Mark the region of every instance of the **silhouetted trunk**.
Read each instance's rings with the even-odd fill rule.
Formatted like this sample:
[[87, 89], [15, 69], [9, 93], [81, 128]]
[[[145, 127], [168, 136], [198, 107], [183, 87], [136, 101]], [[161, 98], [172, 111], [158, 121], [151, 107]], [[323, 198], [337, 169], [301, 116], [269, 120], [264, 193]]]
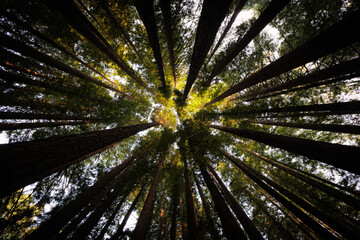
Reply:
[[325, 234], [324, 236], [328, 235], [328, 237], [335, 238], [332, 234], [321, 227], [314, 224], [310, 222], [307, 223], [299, 216], [304, 215], [305, 218], [310, 218], [306, 215], [305, 217], [304, 212], [298, 214], [289, 208], [287, 203], [276, 196], [276, 195], [280, 196], [274, 189], [269, 190], [272, 187], [278, 191], [299, 206], [320, 220], [325, 224], [333, 229], [345, 237], [353, 237], [359, 235], [355, 231], [342, 223], [332, 218], [323, 212], [307, 201], [302, 199], [286, 189], [277, 184], [270, 179], [262, 175], [261, 174], [242, 162], [241, 162], [222, 150], [218, 149], [221, 153], [253, 180], [266, 191], [280, 202], [287, 208], [301, 219], [306, 224], [318, 233]]
[[160, 6], [163, 18], [163, 22], [165, 29], [165, 36], [167, 44], [167, 46], [169, 54], [170, 63], [172, 71], [172, 73], [174, 81], [174, 86], [176, 86], [176, 67], [175, 62], [174, 47], [173, 32], [171, 24], [172, 23], [171, 8], [171, 1], [169, 0], [160, 0]]
[[80, 120], [94, 122], [99, 122], [103, 121], [102, 119], [98, 118], [91, 117], [77, 116], [71, 116], [63, 114], [45, 114], [33, 113], [13, 112], [1, 112], [0, 110], [0, 119], [24, 119], [33, 120], [37, 119], [54, 120]]
[[252, 74], [220, 95], [209, 102], [205, 106], [210, 105], [251, 86], [265, 81], [309, 62], [337, 51], [360, 40], [360, 32], [353, 32], [357, 27], [360, 20], [360, 10], [357, 10], [347, 16], [342, 20], [336, 23], [307, 42], [271, 63]]
[[216, 226], [214, 220], [213, 216], [212, 216], [210, 207], [206, 197], [205, 196], [200, 185], [199, 181], [195, 175], [194, 173], [195, 184], [196, 183], [203, 206], [206, 216], [206, 220], [209, 225], [210, 229], [210, 234], [213, 240], [217, 240], [221, 239], [220, 235]]
[[184, 172], [185, 186], [186, 206], [186, 212], [187, 220], [188, 234], [189, 238], [187, 239], [196, 239], [197, 233], [197, 226], [195, 213], [194, 204], [194, 200], [192, 194], [192, 187], [189, 178], [189, 174], [187, 160], [183, 158], [184, 164]]
[[205, 60], [207, 54], [210, 48], [214, 41], [217, 32], [223, 20], [228, 12], [230, 6], [232, 1], [230, 0], [224, 0], [220, 1], [214, 0], [204, 0], [202, 7], [201, 15], [198, 23], [193, 51], [191, 59], [190, 67], [183, 96], [183, 104], [185, 102], [193, 84], [194, 83], [203, 64]]
[[44, 63], [48, 66], [54, 67], [60, 70], [70, 74], [78, 77], [82, 79], [93, 83], [99, 86], [101, 86], [113, 91], [121, 93], [119, 90], [100, 81], [87, 75], [76, 69], [59, 61], [56, 59], [43, 53], [42, 53], [35, 49], [18, 40], [12, 38], [6, 35], [7, 34], [0, 33], [0, 44], [6, 47], [21, 53], [22, 54], [33, 58], [39, 61]]
[[251, 123], [263, 124], [268, 125], [281, 126], [285, 127], [298, 128], [308, 129], [322, 131], [338, 132], [342, 133], [359, 134], [360, 134], [360, 126], [348, 125], [328, 124], [323, 124], [303, 123], [298, 123], [267, 121], [252, 121], [250, 120]]
[[267, 7], [261, 14], [259, 18], [252, 24], [250, 29], [246, 33], [240, 41], [236, 43], [236, 44], [224, 58], [214, 66], [212, 72], [207, 80], [204, 85], [209, 86], [213, 78], [217, 75], [222, 72], [225, 67], [254, 39], [276, 16], [291, 0], [272, 0]]
[[[116, 232], [111, 238], [111, 240], [115, 240], [120, 239], [123, 233], [123, 230], [131, 214], [135, 208], [139, 200], [142, 193], [145, 189], [145, 186], [143, 186], [139, 191], [137, 195], [127, 212], [118, 228]], [[97, 240], [102, 240], [104, 235], [106, 231], [103, 230], [107, 230], [104, 228], [97, 238]]]
[[[360, 167], [355, 166], [351, 160], [355, 157], [360, 155], [360, 147], [343, 145], [316, 141], [312, 140], [273, 134], [269, 133], [251, 130], [226, 127], [215, 125], [208, 125], [210, 127], [242, 137], [248, 138], [271, 146], [283, 149], [290, 152], [305, 156], [311, 159], [317, 160], [360, 175]], [[345, 161], [341, 159], [348, 159]]]
[[226, 26], [217, 43], [209, 56], [207, 61], [209, 62], [219, 47], [223, 42], [223, 40], [227, 34], [231, 27], [235, 21], [238, 15], [243, 8], [247, 1], [248, 0], [241, 0], [236, 7], [229, 21]]
[[170, 236], [170, 240], [176, 240], [177, 221], [177, 216], [179, 204], [180, 199], [179, 192], [179, 187], [178, 183], [176, 183], [172, 194], [173, 198], [172, 196], [171, 207], [172, 205], [171, 217]]
[[297, 171], [278, 162], [263, 156], [255, 152], [250, 151], [244, 148], [241, 148], [241, 150], [245, 151], [250, 154], [274, 166], [275, 166], [289, 174], [304, 182], [305, 182], [314, 187], [315, 187], [324, 192], [351, 206], [352, 206], [356, 209], [360, 209], [360, 201], [357, 199], [338, 190], [313, 179], [308, 176], [301, 173]]
[[159, 162], [159, 165], [153, 182], [151, 186], [143, 207], [139, 217], [135, 228], [131, 237], [132, 240], [141, 240], [145, 239], [146, 235], [147, 235], [151, 220], [153, 209], [155, 201], [157, 188], [159, 183], [161, 171], [162, 171], [164, 160], [165, 162], [165, 154], [164, 154]]
[[164, 224], [165, 216], [165, 212], [166, 196], [166, 190], [163, 191], [163, 192], [161, 208], [160, 213], [158, 226], [157, 235], [157, 239], [160, 240], [161, 240], [163, 235], [164, 229], [165, 222]]
[[114, 185], [119, 182], [123, 180], [124, 176], [123, 171], [129, 167], [129, 166], [134, 164], [134, 160], [139, 158], [145, 155], [148, 151], [150, 146], [146, 146], [141, 152], [134, 154], [119, 165], [106, 174], [99, 180], [93, 185], [82, 192], [83, 193], [78, 194], [76, 198], [70, 202], [60, 210], [52, 215], [48, 220], [40, 225], [33, 233], [29, 235], [26, 239], [42, 239], [47, 238], [50, 236], [57, 235], [61, 228], [65, 225], [85, 206], [89, 205], [89, 199], [92, 199], [100, 194], [105, 192], [109, 192]]
[[219, 189], [220, 189], [229, 205], [242, 225], [245, 231], [251, 240], [262, 240], [264, 239], [252, 221], [241, 207], [238, 202], [235, 198], [227, 188], [213, 168], [209, 165], [207, 165], [207, 167], [210, 171], [210, 172], [215, 178], [219, 185]]
[[77, 122], [69, 121], [63, 121], [59, 122], [41, 122], [21, 123], [0, 123], [0, 131], [6, 130], [25, 129], [30, 129], [46, 127], [53, 127], [71, 125], [79, 125], [86, 124], [89, 122], [83, 121], [75, 121]]
[[117, 128], [80, 134], [53, 137], [46, 139], [0, 145], [0, 149], [2, 153], [1, 164], [1, 177], [2, 181], [1, 188], [1, 195], [10, 193], [18, 189], [68, 167], [73, 164], [83, 160], [97, 153], [99, 153], [124, 139], [148, 128], [158, 125], [158, 123], [146, 123], [136, 125]]
[[154, 0], [136, 0], [135, 2], [135, 6], [140, 17], [146, 29], [150, 44], [154, 54], [154, 56], [159, 73], [161, 82], [162, 82], [162, 88], [166, 89], [166, 85], [163, 67], [163, 61], [161, 53], [159, 41], [157, 28], [155, 15], [154, 10]]
[[200, 164], [200, 168], [202, 176], [203, 176], [207, 186], [209, 190], [215, 206], [216, 211], [219, 215], [225, 237], [230, 240], [241, 239], [246, 239], [245, 233], [241, 229], [235, 218], [232, 214], [221, 194], [206, 169], [204, 165]]

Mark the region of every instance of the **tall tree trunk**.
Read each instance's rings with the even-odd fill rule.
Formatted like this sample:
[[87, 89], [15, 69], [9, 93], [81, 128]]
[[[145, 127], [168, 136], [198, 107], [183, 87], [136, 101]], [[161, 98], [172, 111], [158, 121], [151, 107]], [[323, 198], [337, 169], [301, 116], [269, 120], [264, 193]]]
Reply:
[[4, 112], [0, 111], [0, 119], [22, 119], [33, 120], [37, 119], [54, 120], [78, 120], [94, 122], [97, 122], [106, 121], [99, 118], [90, 117], [78, 116], [71, 116], [63, 114], [46, 114], [34, 113], [14, 112]]
[[207, 80], [204, 85], [209, 86], [213, 78], [217, 75], [222, 72], [225, 67], [250, 43], [265, 27], [267, 25], [273, 20], [276, 16], [291, 0], [272, 0], [267, 7], [262, 13], [258, 19], [253, 23], [251, 27], [246, 33], [243, 37], [231, 50], [223, 59], [214, 66], [212, 72]]
[[[226, 132], [242, 137], [248, 138], [271, 146], [283, 149], [290, 152], [305, 156], [311, 159], [317, 160], [360, 175], [360, 168], [356, 166], [350, 160], [357, 156], [360, 156], [360, 147], [328, 143], [294, 137], [291, 137], [251, 130], [226, 127], [215, 125], [208, 125], [210, 127]], [[347, 161], [343, 161], [340, 159], [347, 159]]]
[[269, 125], [279, 126], [295, 128], [312, 129], [310, 130], [326, 131], [343, 133], [356, 134], [360, 134], [360, 126], [348, 125], [328, 124], [324, 124], [304, 123], [295, 123], [287, 122], [267, 121], [249, 121], [252, 123], [262, 124]]
[[8, 144], [4, 144], [0, 145], [0, 151], [2, 152], [1, 165], [1, 172], [0, 177], [2, 181], [1, 188], [1, 196], [5, 195], [29, 184], [39, 180], [56, 172], [66, 168], [71, 165], [87, 158], [106, 149], [124, 139], [148, 128], [158, 125], [158, 123], [146, 123], [136, 125], [86, 133], [48, 138], [49, 139], [38, 140]]
[[[307, 201], [302, 199], [286, 189], [277, 184], [270, 179], [262, 175], [244, 163], [239, 161], [222, 150], [218, 149], [222, 154], [247, 175], [266, 191], [274, 197], [286, 207], [296, 215], [298, 215], [290, 209], [278, 198], [274, 195], [280, 195], [273, 190], [269, 191], [270, 186], [272, 187], [288, 198], [296, 204], [314, 216], [328, 226], [332, 228], [339, 233], [345, 237], [357, 236], [358, 234], [352, 229], [340, 222], [332, 218], [326, 214], [321, 211], [313, 205]], [[312, 228], [318, 233], [319, 230], [326, 235], [333, 238], [332, 233], [318, 227], [309, 222], [314, 227], [307, 225]], [[268, 184], [265, 188], [264, 183]], [[297, 216], [301, 219], [300, 215]], [[314, 228], [313, 227], [318, 228], [318, 230]]]
[[175, 183], [174, 189], [172, 195], [172, 197], [173, 195], [171, 204], [172, 206], [171, 218], [170, 235], [170, 240], [176, 240], [177, 221], [177, 217], [179, 204], [180, 199], [179, 192], [179, 187], [178, 182], [176, 185]]
[[106, 192], [110, 191], [113, 185], [123, 180], [123, 171], [130, 166], [134, 164], [135, 159], [138, 159], [145, 155], [148, 151], [150, 146], [148, 146], [140, 152], [134, 154], [112, 170], [106, 174], [99, 180], [95, 184], [88, 188], [78, 195], [75, 199], [71, 201], [65, 206], [60, 210], [52, 215], [50, 219], [45, 222], [31, 234], [25, 240], [38, 239], [42, 239], [47, 238], [50, 236], [57, 235], [61, 228], [66, 224], [85, 206], [89, 205], [89, 199], [91, 199], [105, 191]]
[[54, 67], [60, 70], [70, 74], [78, 77], [82, 79], [93, 83], [99, 86], [101, 86], [113, 91], [117, 92], [121, 94], [122, 92], [115, 88], [103, 82], [91, 77], [72, 67], [63, 63], [52, 57], [40, 52], [33, 48], [18, 40], [12, 38], [6, 35], [7, 34], [0, 33], [0, 44], [6, 47], [21, 53], [21, 54], [32, 57], [34, 59], [44, 63], [49, 66]]
[[194, 200], [192, 194], [192, 187], [189, 178], [188, 164], [186, 159], [185, 158], [183, 159], [184, 163], [184, 171], [185, 187], [186, 205], [186, 209], [187, 223], [189, 240], [192, 239], [197, 239], [197, 225], [195, 213], [194, 204]]
[[205, 211], [206, 217], [206, 221], [208, 222], [210, 229], [210, 234], [213, 240], [216, 240], [221, 239], [220, 235], [216, 226], [215, 223], [213, 216], [212, 216], [210, 207], [206, 197], [205, 196], [200, 185], [199, 181], [195, 175], [194, 173], [194, 177], [197, 188], [199, 192], [200, 197]]
[[198, 24], [193, 51], [191, 59], [190, 67], [183, 96], [183, 104], [185, 102], [193, 84], [194, 83], [203, 64], [205, 60], [207, 54], [210, 48], [214, 41], [217, 32], [223, 20], [228, 12], [230, 6], [232, 1], [228, 0], [216, 1], [218, 0], [204, 0], [202, 7], [201, 15]]
[[235, 218], [232, 214], [221, 194], [209, 174], [204, 165], [200, 164], [200, 170], [203, 177], [209, 190], [215, 205], [215, 208], [220, 218], [220, 219], [225, 237], [230, 240], [241, 239], [246, 239], [245, 233], [241, 229]]
[[360, 9], [350, 14], [342, 20], [338, 22], [297, 48], [254, 73], [215, 98], [204, 106], [207, 106], [217, 102], [229, 96], [249, 87], [267, 80], [295, 68], [329, 54], [337, 51], [360, 40], [360, 32], [354, 32], [360, 21]]
[[160, 6], [163, 18], [163, 22], [165, 29], [165, 36], [167, 44], [167, 46], [169, 54], [170, 63], [172, 71], [172, 73], [174, 81], [174, 86], [176, 86], [176, 69], [175, 60], [174, 49], [173, 30], [171, 24], [172, 24], [171, 7], [171, 1], [169, 0], [160, 0]]
[[0, 131], [6, 130], [25, 129], [30, 129], [46, 127], [53, 127], [71, 125], [80, 125], [89, 123], [86, 121], [61, 121], [59, 122], [41, 122], [21, 123], [0, 123]]
[[145, 239], [146, 235], [147, 235], [151, 220], [153, 209], [155, 201], [157, 188], [159, 183], [161, 173], [165, 159], [165, 153], [164, 153], [161, 160], [159, 161], [159, 165], [153, 182], [151, 186], [143, 207], [143, 208], [138, 219], [136, 226], [131, 237], [132, 240], [141, 240]]
[[[135, 208], [140, 198], [140, 197], [145, 189], [145, 186], [143, 186], [139, 191], [136, 197], [128, 210], [121, 223], [117, 229], [116, 233], [111, 237], [111, 240], [115, 240], [120, 239], [123, 234], [123, 230], [131, 214]], [[97, 238], [97, 240], [102, 240], [104, 235], [106, 231], [103, 230], [106, 228], [104, 228]]]
[[238, 202], [235, 198], [227, 188], [213, 168], [208, 164], [207, 167], [210, 171], [211, 175], [215, 178], [219, 186], [220, 191], [222, 192], [226, 200], [238, 219], [242, 225], [245, 231], [251, 240], [262, 240], [264, 239], [261, 234], [252, 221], [241, 207]]
[[163, 192], [161, 208], [160, 213], [158, 226], [157, 235], [157, 239], [160, 240], [161, 240], [163, 235], [165, 222], [165, 213], [166, 195], [166, 190], [163, 191]]
[[146, 29], [150, 44], [153, 51], [156, 63], [159, 72], [161, 83], [162, 81], [162, 88], [166, 89], [166, 84], [163, 66], [163, 61], [160, 47], [158, 34], [155, 15], [154, 8], [154, 0], [136, 0], [135, 2], [135, 6], [142, 22], [143, 22]]

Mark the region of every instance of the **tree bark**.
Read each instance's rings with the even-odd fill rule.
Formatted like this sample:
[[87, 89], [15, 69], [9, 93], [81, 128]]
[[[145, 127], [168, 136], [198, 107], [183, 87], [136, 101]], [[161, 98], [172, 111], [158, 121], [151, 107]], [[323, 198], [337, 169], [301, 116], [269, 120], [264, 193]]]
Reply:
[[183, 104], [185, 102], [193, 84], [194, 83], [203, 64], [205, 60], [207, 54], [210, 48], [214, 41], [217, 32], [220, 26], [228, 11], [232, 1], [228, 0], [217, 1], [215, 0], [204, 0], [202, 7], [201, 15], [199, 20], [198, 25], [196, 32], [195, 42], [191, 59], [190, 67], [183, 96]]
[[212, 72], [207, 80], [203, 85], [209, 86], [213, 78], [217, 75], [222, 72], [225, 67], [250, 43], [265, 27], [267, 25], [273, 20], [276, 16], [291, 0], [272, 0], [264, 11], [257, 20], [253, 23], [251, 27], [243, 37], [231, 50], [223, 59], [214, 66]]
[[33, 120], [37, 119], [54, 120], [80, 120], [85, 121], [96, 122], [107, 121], [104, 119], [96, 118], [92, 117], [76, 116], [71, 116], [63, 114], [45, 114], [35, 113], [15, 112], [4, 112], [0, 111], [0, 119], [22, 119]]
[[204, 165], [200, 164], [200, 169], [210, 193], [215, 205], [215, 208], [220, 218], [220, 219], [225, 237], [230, 240], [241, 239], [246, 239], [245, 233], [241, 229], [235, 218], [228, 207], [220, 192], [211, 178], [209, 174]]
[[354, 32], [360, 21], [360, 9], [350, 14], [342, 20], [338, 22], [297, 48], [254, 73], [215, 98], [205, 105], [206, 106], [213, 104], [242, 90], [254, 85], [265, 81], [309, 62], [337, 51], [360, 40], [360, 32]]
[[172, 204], [171, 220], [170, 233], [170, 237], [169, 235], [170, 240], [176, 240], [177, 221], [177, 217], [179, 204], [180, 199], [179, 192], [179, 185], [180, 184], [176, 183], [172, 192], [172, 201], [171, 206]]
[[135, 6], [140, 17], [145, 26], [151, 47], [153, 50], [154, 55], [156, 63], [159, 72], [161, 83], [162, 81], [162, 88], [166, 89], [166, 84], [163, 66], [163, 61], [160, 47], [157, 28], [155, 15], [154, 10], [154, 0], [136, 0], [135, 2]]
[[2, 152], [1, 167], [1, 195], [5, 195], [63, 169], [75, 163], [83, 160], [110, 147], [123, 139], [154, 126], [158, 125], [158, 123], [146, 123], [136, 125], [86, 133], [73, 135], [54, 137], [46, 139], [0, 145], [0, 151]]
[[184, 157], [184, 171], [185, 187], [186, 205], [186, 209], [187, 223], [189, 240], [192, 239], [197, 239], [197, 223], [195, 213], [194, 204], [194, 200], [192, 194], [192, 187], [189, 178], [189, 174], [187, 161]]
[[147, 235], [150, 224], [152, 214], [155, 201], [156, 193], [160, 178], [161, 173], [165, 159], [165, 154], [164, 154], [159, 162], [159, 165], [153, 182], [150, 188], [149, 193], [144, 203], [144, 205], [139, 217], [135, 228], [131, 237], [132, 240], [141, 240], [145, 239], [146, 235]]
[[[360, 168], [350, 160], [357, 156], [360, 156], [360, 147], [343, 145], [298, 138], [272, 134], [253, 130], [233, 128], [214, 125], [208, 125], [211, 127], [226, 132], [242, 137], [248, 138], [274, 147], [280, 148], [293, 153], [305, 156], [311, 159], [317, 160], [354, 173], [360, 174]], [[341, 159], [347, 159], [347, 161], [341, 161]]]
[[227, 188], [223, 182], [213, 168], [208, 164], [207, 167], [210, 171], [211, 175], [215, 178], [219, 186], [220, 191], [222, 192], [226, 200], [238, 219], [242, 225], [245, 231], [251, 240], [262, 240], [264, 239], [261, 234], [252, 221], [241, 207], [238, 202], [235, 198]]
[[46, 127], [53, 127], [71, 125], [80, 125], [90, 123], [86, 121], [74, 121], [76, 122], [70, 121], [61, 121], [59, 122], [41, 122], [21, 123], [0, 123], [0, 131], [7, 130], [26, 129], [30, 129]]

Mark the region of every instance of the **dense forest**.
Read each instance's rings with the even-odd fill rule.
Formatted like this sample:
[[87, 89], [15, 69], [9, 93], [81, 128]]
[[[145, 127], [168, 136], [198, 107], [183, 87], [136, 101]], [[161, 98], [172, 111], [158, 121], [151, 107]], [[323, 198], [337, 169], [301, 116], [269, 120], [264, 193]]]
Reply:
[[355, 0], [109, 0], [3, 0], [0, 5], [0, 131], [5, 143], [0, 145], [0, 239], [134, 239], [214, 239], [327, 239], [360, 239], [360, 3]]

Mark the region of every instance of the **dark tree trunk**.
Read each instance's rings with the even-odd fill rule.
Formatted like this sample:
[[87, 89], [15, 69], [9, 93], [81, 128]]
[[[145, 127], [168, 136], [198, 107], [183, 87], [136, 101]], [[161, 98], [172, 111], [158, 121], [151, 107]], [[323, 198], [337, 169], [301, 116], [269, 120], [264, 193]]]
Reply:
[[244, 36], [231, 50], [223, 59], [214, 66], [213, 70], [204, 85], [209, 86], [213, 78], [220, 73], [221, 73], [224, 68], [252, 41], [265, 27], [267, 25], [273, 20], [276, 16], [291, 0], [272, 0], [265, 10], [262, 13], [258, 19], [253, 23], [251, 27]]
[[245, 231], [251, 240], [262, 240], [264, 239], [261, 234], [252, 221], [241, 207], [238, 202], [235, 198], [227, 188], [213, 168], [209, 165], [207, 167], [210, 171], [210, 172], [215, 178], [219, 185], [219, 188], [222, 192], [226, 200], [238, 219], [242, 225]]
[[165, 213], [166, 195], [166, 190], [163, 191], [163, 192], [161, 208], [160, 213], [158, 226], [157, 235], [157, 239], [160, 240], [161, 240], [163, 235], [165, 222]]
[[88, 117], [80, 116], [71, 116], [63, 114], [46, 114], [34, 113], [14, 112], [0, 112], [0, 119], [25, 119], [32, 120], [36, 119], [55, 120], [78, 120], [94, 122], [98, 122], [105, 121], [105, 119], [103, 120], [99, 118]]
[[89, 122], [83, 121], [75, 121], [77, 122], [69, 121], [62, 121], [58, 122], [41, 122], [21, 123], [0, 123], [0, 131], [6, 130], [25, 129], [30, 129], [46, 127], [53, 127], [71, 125], [79, 125], [86, 124]]
[[204, 165], [200, 164], [200, 169], [210, 193], [212, 198], [214, 202], [216, 211], [219, 215], [225, 237], [230, 240], [241, 239], [246, 239], [245, 233], [241, 229], [235, 218], [232, 214], [221, 194], [209, 174]]
[[60, 70], [70, 74], [78, 77], [82, 79], [116, 92], [121, 93], [119, 90], [102, 82], [83, 73], [82, 72], [63, 63], [54, 58], [42, 53], [35, 49], [18, 40], [16, 40], [6, 35], [7, 34], [0, 33], [0, 44], [15, 51], [19, 52], [24, 55], [29, 56], [39, 61], [44, 63], [49, 66], [54, 67]]
[[[277, 184], [270, 179], [262, 175], [247, 165], [231, 156], [227, 153], [219, 149], [219, 151], [235, 165], [243, 171], [247, 175], [266, 191], [274, 197], [277, 197], [272, 193], [266, 189], [272, 187], [299, 206], [320, 220], [325, 224], [333, 229], [345, 237], [353, 237], [359, 235], [355, 231], [337, 220], [332, 218], [323, 212], [307, 201], [302, 199], [286, 189]], [[296, 215], [297, 215], [293, 210], [289, 209], [286, 205], [277, 198], [277, 200], [281, 203]], [[324, 229], [326, 231], [320, 231], [322, 232], [330, 237], [332, 234]], [[307, 224], [310, 227], [318, 233], [319, 233], [320, 227], [318, 230], [314, 228]], [[264, 183], [266, 183], [268, 187], [263, 187]], [[300, 219], [302, 217], [298, 216]], [[275, 192], [274, 190], [271, 191]], [[331, 237], [334, 238], [334, 236]]]
[[[214, 125], [208, 125], [210, 127], [242, 137], [248, 138], [271, 146], [283, 149], [290, 152], [305, 156], [311, 159], [317, 160], [360, 175], [360, 167], [356, 166], [357, 165], [350, 161], [355, 157], [360, 155], [360, 147], [328, 143], [294, 137], [291, 137], [251, 130], [226, 127]], [[347, 161], [340, 160], [342, 159], [347, 159]]]
[[179, 204], [180, 199], [179, 192], [179, 188], [178, 184], [176, 184], [173, 191], [172, 205], [171, 219], [170, 234], [170, 240], [176, 240], [177, 221], [177, 217]]
[[164, 158], [160, 160], [158, 168], [153, 182], [151, 186], [143, 207], [139, 217], [135, 228], [131, 237], [132, 240], [141, 240], [145, 239], [149, 229], [154, 205], [155, 201], [157, 188], [159, 183], [161, 173], [165, 159], [165, 154], [161, 157]]
[[228, 0], [216, 1], [218, 0], [204, 0], [202, 8], [201, 14], [196, 32], [195, 42], [191, 59], [190, 67], [184, 92], [183, 97], [183, 104], [185, 102], [193, 84], [194, 83], [203, 64], [205, 60], [207, 54], [216, 36], [216, 34], [223, 20], [228, 12], [230, 6], [232, 1]]
[[227, 34], [231, 27], [235, 21], [238, 15], [243, 8], [247, 1], [248, 0], [241, 0], [236, 7], [231, 17], [224, 30], [211, 53], [208, 58], [208, 63], [223, 42], [223, 40]]
[[140, 17], [140, 18], [143, 22], [146, 29], [149, 40], [151, 47], [153, 50], [154, 55], [157, 66], [162, 84], [162, 88], [166, 89], [166, 84], [164, 72], [163, 67], [163, 61], [160, 47], [157, 28], [155, 15], [154, 10], [154, 0], [136, 0], [135, 2], [135, 6]]
[[29, 184], [39, 180], [56, 172], [66, 168], [71, 165], [87, 158], [106, 149], [124, 139], [148, 128], [158, 125], [158, 123], [146, 123], [137, 125], [116, 128], [107, 130], [97, 131], [81, 134], [53, 137], [46, 139], [0, 145], [0, 151], [2, 152], [1, 167], [1, 179], [3, 184], [1, 184], [1, 195], [5, 195]]
[[195, 184], [196, 183], [203, 206], [206, 216], [206, 221], [208, 222], [210, 229], [210, 233], [212, 237], [213, 240], [217, 240], [221, 239], [220, 235], [216, 226], [215, 223], [213, 216], [212, 216], [210, 207], [206, 197], [205, 196], [200, 185], [199, 181], [195, 175], [194, 173]]
[[229, 96], [249, 87], [262, 82], [286, 72], [292, 69], [337, 51], [360, 40], [360, 32], [354, 32], [360, 21], [360, 10], [357, 10], [340, 21], [319, 34], [304, 44], [254, 73], [209, 102], [205, 106], [215, 103]]
[[192, 188], [191, 183], [189, 179], [189, 174], [187, 161], [188, 160], [184, 159], [184, 171], [185, 187], [186, 205], [186, 209], [187, 223], [189, 240], [192, 239], [196, 239], [197, 233], [197, 224], [196, 220], [194, 204], [194, 200], [192, 194]]
[[167, 46], [169, 54], [170, 64], [172, 69], [172, 73], [174, 81], [174, 86], [176, 86], [176, 67], [175, 62], [174, 47], [173, 32], [171, 24], [172, 22], [171, 9], [170, 0], [160, 0], [160, 6], [163, 18], [163, 22], [165, 29], [165, 36], [167, 44]]

